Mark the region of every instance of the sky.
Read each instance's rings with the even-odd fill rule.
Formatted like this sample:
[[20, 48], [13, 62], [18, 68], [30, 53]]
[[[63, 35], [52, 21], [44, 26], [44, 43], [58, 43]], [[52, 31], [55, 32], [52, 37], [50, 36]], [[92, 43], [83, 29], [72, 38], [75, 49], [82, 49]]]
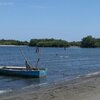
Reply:
[[61, 39], [69, 41], [79, 41], [84, 37], [88, 35], [92, 35], [93, 37], [98, 38], [100, 37], [100, 0], [0, 0], [0, 39], [13, 39], [25, 41], [29, 41], [30, 39], [37, 38], [37, 39], [42, 38], [50, 38]]

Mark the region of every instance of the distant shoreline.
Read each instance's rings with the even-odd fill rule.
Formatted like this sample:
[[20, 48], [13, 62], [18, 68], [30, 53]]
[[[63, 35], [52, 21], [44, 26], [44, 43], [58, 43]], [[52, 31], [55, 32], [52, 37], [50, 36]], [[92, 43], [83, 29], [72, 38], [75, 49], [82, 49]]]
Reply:
[[[22, 46], [26, 46], [31, 47], [33, 46], [23, 45], [0, 45], [0, 47], [13, 47]], [[69, 47], [65, 47], [68, 48], [81, 48], [78, 46], [71, 46]], [[53, 48], [65, 48], [63, 47], [50, 47]], [[44, 47], [47, 48], [49, 47]], [[34, 45], [33, 47], [35, 47]]]
[[0, 45], [1, 46], [18, 46], [16, 45]]
[[9, 40], [1, 39], [0, 42], [1, 45], [25, 45], [35, 47], [60, 47], [65, 48], [73, 46], [75, 46], [83, 48], [100, 48], [100, 38], [95, 38], [90, 35], [85, 37], [84, 37], [80, 40], [82, 41], [75, 41], [69, 42], [65, 40], [59, 39], [50, 38], [38, 39], [30, 39], [30, 41], [25, 41], [13, 40]]
[[23, 47], [24, 46], [28, 46], [26, 45], [0, 45], [0, 47], [15, 47], [19, 46]]

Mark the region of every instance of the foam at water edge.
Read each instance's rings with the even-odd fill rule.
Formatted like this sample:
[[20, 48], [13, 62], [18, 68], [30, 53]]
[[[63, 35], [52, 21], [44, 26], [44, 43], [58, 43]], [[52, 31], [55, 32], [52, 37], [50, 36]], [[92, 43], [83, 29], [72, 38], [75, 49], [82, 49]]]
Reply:
[[35, 88], [36, 87], [47, 85], [49, 83], [40, 83], [42, 84], [32, 85], [21, 88], [24, 89], [25, 89], [33, 87]]
[[11, 92], [13, 90], [0, 90], [0, 94], [7, 93], [7, 92]]
[[100, 70], [99, 72], [95, 72], [87, 74], [86, 77], [88, 77], [100, 74]]

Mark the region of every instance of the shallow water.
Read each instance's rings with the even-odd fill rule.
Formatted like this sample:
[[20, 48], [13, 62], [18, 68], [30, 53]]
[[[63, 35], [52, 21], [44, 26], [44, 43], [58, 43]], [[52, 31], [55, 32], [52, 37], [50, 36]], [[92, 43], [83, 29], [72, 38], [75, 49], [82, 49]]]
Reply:
[[[7, 90], [14, 90], [24, 88], [26, 88], [30, 86], [39, 86], [41, 85], [55, 83], [60, 82], [66, 80], [66, 81], [69, 80], [73, 79], [79, 76], [91, 75], [89, 73], [99, 72], [100, 70], [100, 48], [87, 49], [79, 48], [67, 48], [65, 51], [64, 48], [40, 48], [40, 55], [39, 53], [40, 58], [39, 67], [43, 67], [48, 69], [48, 71], [47, 78], [38, 79], [30, 78], [24, 78], [12, 77], [0, 76], [0, 90], [2, 91]], [[9, 66], [25, 66], [24, 61], [24, 59], [20, 52], [19, 47], [15, 46], [0, 46], [0, 65]], [[35, 48], [33, 47], [21, 46], [23, 47], [21, 47], [30, 64], [33, 65], [37, 64], [36, 63], [36, 60], [37, 56], [35, 52]]]

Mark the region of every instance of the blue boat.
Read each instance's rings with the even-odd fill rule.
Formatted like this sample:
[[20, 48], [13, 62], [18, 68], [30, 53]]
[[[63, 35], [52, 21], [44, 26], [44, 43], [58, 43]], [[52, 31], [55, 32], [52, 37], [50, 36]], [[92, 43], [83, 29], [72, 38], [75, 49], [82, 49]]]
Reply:
[[12, 76], [23, 77], [30, 77], [35, 78], [46, 77], [47, 73], [47, 69], [43, 68], [35, 68], [37, 69], [32, 68], [31, 70], [26, 69], [26, 67], [22, 67], [8, 66], [1, 66], [0, 69], [0, 75], [8, 76]]
[[[24, 67], [10, 66], [1, 66], [0, 69], [0, 75], [8, 76], [12, 76], [25, 77], [31, 77], [35, 78], [46, 77], [47, 73], [47, 69], [45, 68], [38, 68], [38, 63], [40, 59], [39, 60], [39, 56], [36, 63], [36, 66], [34, 67], [31, 65], [29, 63], [22, 50], [20, 49], [22, 56], [24, 57], [25, 63], [26, 66]], [[37, 55], [39, 52], [39, 48], [37, 48], [36, 51]]]

